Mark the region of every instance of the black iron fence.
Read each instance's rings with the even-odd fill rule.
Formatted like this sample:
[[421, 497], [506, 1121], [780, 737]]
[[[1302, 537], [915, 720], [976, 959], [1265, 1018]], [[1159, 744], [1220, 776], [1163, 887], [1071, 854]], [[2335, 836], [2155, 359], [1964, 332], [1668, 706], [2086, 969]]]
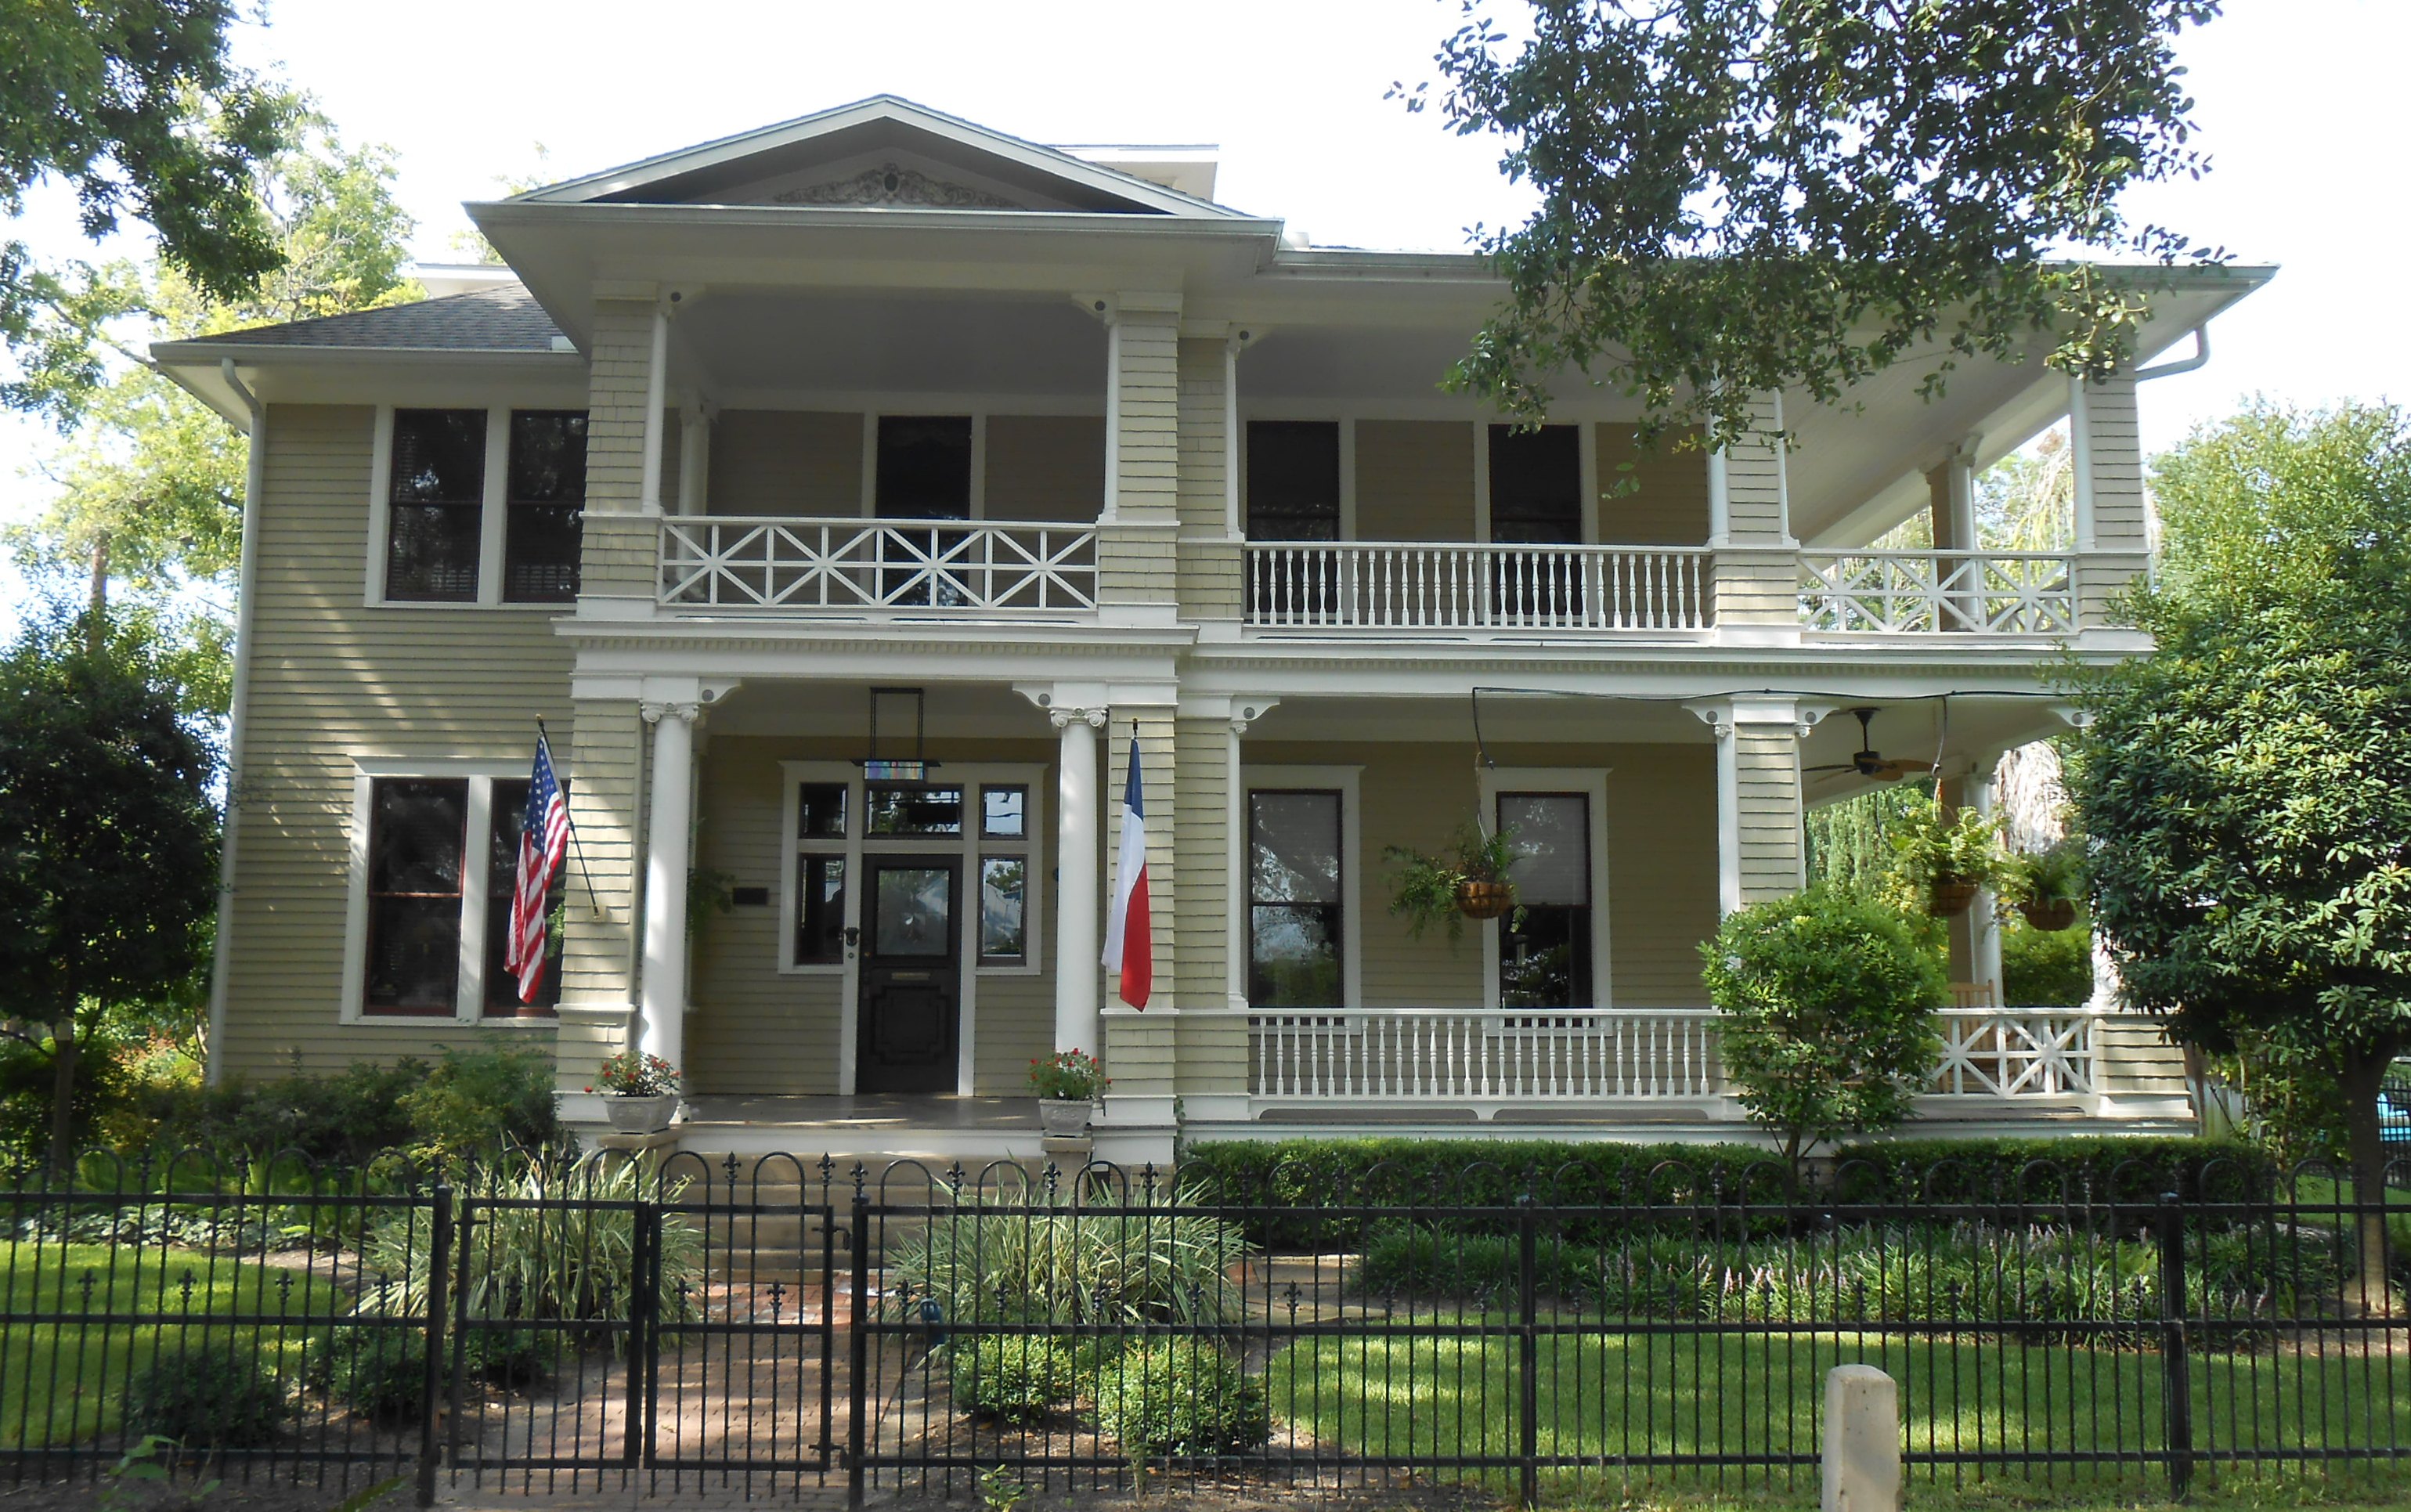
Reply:
[[1173, 1478], [1325, 1489], [1458, 1482], [1532, 1501], [1657, 1486], [1813, 1486], [1825, 1372], [1872, 1362], [1900, 1382], [1904, 1458], [1929, 1483], [2011, 1477], [2045, 1484], [2390, 1473], [2411, 1453], [2411, 1322], [2404, 1311], [2411, 1191], [2360, 1195], [2332, 1172], [2238, 1165], [1846, 1168], [1805, 1187], [1669, 1164], [1600, 1191], [1568, 1173], [1474, 1170], [1402, 1182], [1378, 1170], [1285, 1200], [1288, 1181], [994, 1166], [976, 1171], [675, 1156], [665, 1161], [527, 1162], [443, 1184], [390, 1164], [336, 1177], [289, 1162], [87, 1161], [71, 1176], [17, 1171], [0, 1209], [0, 1464], [16, 1480], [90, 1480], [151, 1434], [223, 1476], [352, 1489], [394, 1477], [504, 1491], [849, 1489], [854, 1494], [971, 1494], [985, 1476], [1060, 1491]]

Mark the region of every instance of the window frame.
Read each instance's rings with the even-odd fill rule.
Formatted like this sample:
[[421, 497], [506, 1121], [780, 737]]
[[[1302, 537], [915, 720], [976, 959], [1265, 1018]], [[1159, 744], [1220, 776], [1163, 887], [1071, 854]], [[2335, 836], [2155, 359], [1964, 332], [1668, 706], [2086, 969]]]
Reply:
[[[558, 1025], [558, 1016], [486, 1016], [484, 1005], [487, 912], [490, 892], [485, 848], [492, 828], [492, 795], [494, 781], [527, 778], [532, 754], [529, 758], [354, 757], [349, 826], [343, 977], [338, 1022], [344, 1024], [452, 1024], [508, 1030], [517, 1027], [549, 1030]], [[470, 855], [464, 857], [459, 939], [460, 961], [452, 1012], [370, 1009], [366, 1003], [369, 897], [369, 850], [376, 782], [389, 779], [467, 780], [468, 788], [464, 833]], [[566, 784], [573, 774], [557, 764], [557, 775]]]
[[1240, 892], [1231, 910], [1235, 947], [1234, 964], [1241, 975], [1229, 988], [1235, 1001], [1245, 1002], [1252, 967], [1251, 850], [1251, 798], [1258, 792], [1337, 792], [1340, 796], [1341, 990], [1339, 1009], [1352, 1010], [1363, 1007], [1363, 956], [1366, 868], [1361, 833], [1361, 764], [1264, 764], [1241, 763], [1235, 834], [1231, 837]]
[[[372, 443], [362, 604], [369, 608], [454, 613], [480, 609], [556, 616], [574, 611], [576, 600], [506, 600], [504, 596], [509, 502], [508, 473], [510, 420], [514, 412], [560, 413], [584, 409], [582, 399], [549, 401], [539, 394], [503, 403], [432, 399], [406, 403], [379, 403], [375, 408]], [[397, 600], [387, 595], [387, 568], [390, 531], [394, 423], [397, 410], [484, 410], [487, 417], [478, 556], [477, 592], [472, 600]]]
[[[1501, 794], [1582, 795], [1587, 802], [1590, 859], [1592, 990], [1592, 1008], [1577, 1011], [1605, 1011], [1615, 1007], [1611, 917], [1613, 899], [1605, 801], [1612, 768], [1511, 767], [1485, 768], [1480, 775], [1480, 807], [1495, 826]], [[1500, 984], [1500, 930], [1485, 928], [1480, 931], [1483, 940], [1483, 1005], [1484, 1012], [1538, 1012], [1542, 1010], [1502, 1010]]]
[[[1598, 472], [1599, 422], [1591, 419], [1562, 421], [1579, 431], [1577, 450], [1580, 496], [1581, 545], [1600, 545], [1600, 483]], [[1474, 488], [1474, 531], [1477, 544], [1494, 542], [1490, 463], [1491, 419], [1485, 416], [1477, 418], [1472, 424]]]

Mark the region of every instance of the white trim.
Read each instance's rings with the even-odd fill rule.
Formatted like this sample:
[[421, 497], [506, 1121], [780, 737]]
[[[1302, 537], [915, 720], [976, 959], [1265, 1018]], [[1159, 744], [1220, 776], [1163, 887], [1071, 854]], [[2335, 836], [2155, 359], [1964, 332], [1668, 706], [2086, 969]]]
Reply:
[[[492, 824], [492, 782], [525, 778], [529, 763], [513, 759], [354, 756], [351, 814], [347, 836], [346, 901], [343, 933], [343, 970], [338, 1022], [345, 1024], [450, 1023], [503, 1026], [512, 1024], [552, 1025], [552, 1018], [488, 1018], [484, 1012], [485, 918], [488, 899], [487, 850]], [[370, 1011], [365, 1005], [368, 845], [373, 818], [373, 791], [375, 781], [398, 778], [465, 780], [468, 784], [464, 821], [459, 976], [454, 1011], [449, 1021], [439, 1015]], [[564, 781], [571, 777], [565, 765], [556, 769]]]
[[1237, 363], [1240, 343], [1235, 340], [1225, 342], [1223, 370], [1224, 385], [1223, 414], [1226, 430], [1224, 450], [1225, 480], [1225, 529], [1227, 537], [1234, 542], [1244, 538], [1244, 516], [1242, 506], [1242, 439], [1245, 432], [1238, 403]]
[[983, 408], [976, 408], [970, 413], [970, 455], [966, 509], [969, 519], [981, 520], [986, 518], [986, 468], [988, 413]]
[[[1338, 791], [1341, 800], [1340, 834], [1341, 886], [1343, 918], [1341, 1001], [1333, 1008], [1352, 1008], [1361, 1003], [1363, 991], [1364, 882], [1366, 870], [1361, 834], [1361, 763], [1286, 764], [1241, 765], [1238, 847], [1243, 858], [1251, 846], [1250, 796], [1257, 791]], [[1245, 974], [1251, 961], [1251, 920], [1241, 918], [1240, 981], [1232, 986], [1232, 993], [1244, 996]], [[1245, 880], [1248, 868], [1244, 859], [1240, 867], [1241, 888], [1231, 901], [1235, 913], [1244, 916], [1252, 909]]]
[[1107, 343], [1105, 372], [1105, 443], [1103, 495], [1099, 516], [1100, 524], [1118, 520], [1119, 490], [1120, 444], [1121, 327], [1118, 319], [1108, 316], [1106, 328]]
[[[1572, 792], [1585, 797], [1590, 857], [1593, 1010], [1613, 1008], [1612, 940], [1610, 923], [1610, 875], [1606, 817], [1607, 780], [1612, 767], [1490, 767], [1480, 772], [1480, 800], [1485, 821], [1496, 829], [1498, 801], [1503, 794]], [[1500, 1007], [1500, 929], [1485, 927], [1482, 930], [1483, 945], [1483, 1000], [1485, 1011], [1498, 1011]]]
[[862, 411], [862, 448], [860, 465], [858, 513], [865, 519], [876, 517], [876, 499], [879, 421], [884, 410], [867, 405]]
[[504, 558], [507, 536], [508, 458], [512, 409], [507, 406], [489, 406], [483, 467], [476, 606], [490, 608], [502, 605], [506, 574]]
[[1337, 536], [1341, 541], [1352, 541], [1358, 538], [1357, 459], [1356, 449], [1358, 419], [1352, 414], [1342, 414], [1337, 422], [1338, 487], [1338, 511]]
[[[369, 525], [363, 584], [363, 606], [373, 608], [387, 606], [386, 589], [389, 528], [389, 500], [395, 405], [382, 402], [375, 407], [372, 450], [369, 507]], [[246, 582], [242, 586], [246, 598], [256, 586]]]
[[1594, 421], [1573, 422], [1577, 435], [1580, 537], [1585, 544], [1600, 544], [1600, 484], [1598, 468], [1599, 431]]
[[1478, 545], [1491, 541], [1490, 429], [1493, 421], [1485, 416], [1478, 419], [1473, 426], [1473, 539]]

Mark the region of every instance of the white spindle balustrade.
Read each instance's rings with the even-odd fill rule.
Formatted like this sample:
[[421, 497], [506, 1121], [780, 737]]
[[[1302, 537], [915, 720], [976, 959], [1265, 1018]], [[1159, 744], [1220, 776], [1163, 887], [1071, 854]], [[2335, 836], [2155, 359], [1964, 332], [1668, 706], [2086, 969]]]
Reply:
[[975, 521], [926, 522], [708, 516], [664, 520], [659, 538], [657, 602], [669, 608], [793, 612], [1000, 615], [1053, 614], [1093, 610], [1098, 588], [1094, 531], [1089, 527]]
[[1718, 1077], [1711, 1010], [1564, 1010], [1546, 1012], [1381, 1010], [1318, 1012], [1255, 1012], [1249, 1016], [1250, 1091], [1259, 1098], [1331, 1099], [1357, 1103], [1514, 1103], [1635, 1098], [1705, 1098], [1717, 1093]]
[[1708, 625], [1707, 553], [1703, 548], [1352, 542], [1259, 542], [1246, 545], [1247, 624], [1259, 629], [1340, 631], [1552, 632], [1695, 631]]

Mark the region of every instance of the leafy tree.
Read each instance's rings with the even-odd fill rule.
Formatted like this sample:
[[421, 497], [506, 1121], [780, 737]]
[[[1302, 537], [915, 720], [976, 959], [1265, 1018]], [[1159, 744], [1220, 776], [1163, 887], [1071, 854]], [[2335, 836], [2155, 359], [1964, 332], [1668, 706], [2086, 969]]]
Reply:
[[393, 196], [394, 161], [388, 149], [344, 147], [322, 117], [304, 115], [296, 145], [261, 162], [254, 186], [280, 254], [276, 269], [232, 298], [214, 297], [162, 256], [144, 265], [125, 260], [85, 271], [75, 297], [91, 309], [115, 312], [93, 338], [110, 361], [105, 375], [73, 402], [76, 423], [61, 451], [45, 464], [59, 491], [42, 516], [0, 535], [18, 560], [37, 571], [80, 570], [103, 545], [110, 575], [130, 595], [127, 606], [154, 643], [182, 656], [179, 679], [204, 712], [225, 709], [247, 441], [210, 409], [140, 360], [141, 344], [401, 302], [422, 293], [407, 277], [405, 243], [414, 224]]
[[1814, 887], [1793, 897], [1758, 904], [1731, 914], [1702, 949], [1706, 990], [1718, 1010], [1722, 1062], [1750, 1116], [1779, 1136], [1795, 1174], [1806, 1151], [1838, 1134], [1879, 1132], [1903, 1121], [1930, 1076], [1941, 1046], [1933, 1013], [1948, 1002], [1947, 972], [1936, 953], [1900, 913], [1882, 904], [1847, 892]]
[[180, 697], [136, 639], [86, 634], [93, 628], [54, 618], [30, 622], [0, 660], [0, 1001], [22, 1041], [36, 1038], [23, 1021], [46, 1026], [53, 1076], [50, 1141], [52, 1164], [64, 1167], [72, 1153], [79, 1059], [85, 1042], [105, 1036], [113, 1010], [178, 990], [197, 970], [215, 894], [217, 821], [210, 792], [214, 756], [180, 708]]
[[2133, 597], [2136, 623], [2157, 638], [2152, 658], [2070, 676], [2093, 719], [2073, 770], [2080, 828], [2112, 864], [2094, 866], [2094, 914], [2132, 1002], [2164, 1016], [2174, 1039], [2216, 1054], [2252, 1043], [2287, 1063], [2323, 1067], [2340, 1089], [2358, 1190], [2375, 1193], [2384, 1169], [2376, 1097], [2389, 1063], [2411, 1045], [2411, 428], [2394, 407], [2354, 405], [2310, 414], [2262, 404], [2194, 435], [2154, 467], [2168, 557], [2159, 585]]
[[[51, 178], [73, 189], [85, 233], [95, 240], [115, 231], [122, 214], [132, 214], [156, 231], [163, 259], [213, 298], [237, 299], [277, 267], [282, 254], [273, 227], [250, 188], [254, 167], [286, 144], [293, 117], [290, 97], [229, 62], [229, 34], [241, 11], [234, 0], [22, 0], [0, 12], [0, 98], [12, 104], [0, 110], [0, 211], [15, 215], [34, 183]], [[78, 298], [67, 282], [37, 267], [24, 242], [0, 241], [0, 337], [19, 348], [27, 371], [17, 384], [0, 385], [0, 402], [34, 406], [98, 375], [87, 336], [105, 314]]]
[[[1851, 384], [1936, 342], [1923, 386], [1936, 392], [1958, 359], [2006, 355], [2039, 327], [2060, 334], [2053, 361], [2072, 371], [2107, 372], [2130, 347], [2147, 283], [2065, 260], [2070, 252], [2207, 257], [2170, 228], [2129, 223], [2116, 203], [2128, 185], [2202, 172], [2173, 39], [2219, 12], [2214, 0], [1530, 0], [1531, 39], [1513, 48], [1483, 0], [1462, 0], [1463, 23], [1439, 48], [1439, 112], [1457, 133], [1503, 135], [1505, 173], [1538, 189], [1542, 204], [1521, 226], [1474, 232], [1510, 281], [1511, 294], [1452, 378], [1529, 417], [1545, 412], [1551, 377], [1568, 367], [1646, 400], [1649, 436], [1702, 422], [1718, 441], [1746, 429], [1751, 392], [1788, 387], [1831, 401]], [[1392, 90], [1419, 110], [1434, 99], [1428, 83]]]

